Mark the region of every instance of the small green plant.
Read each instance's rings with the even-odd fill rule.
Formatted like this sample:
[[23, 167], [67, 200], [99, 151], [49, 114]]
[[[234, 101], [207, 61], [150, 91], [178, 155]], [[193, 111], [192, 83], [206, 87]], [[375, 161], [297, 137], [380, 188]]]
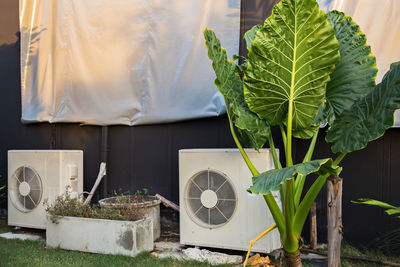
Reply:
[[[396, 207], [390, 204], [380, 201], [367, 198], [361, 198], [357, 200], [359, 201], [351, 201], [352, 203], [369, 205], [373, 206], [377, 206], [383, 208], [388, 215], [391, 215], [400, 214], [400, 208], [400, 207]], [[396, 216], [400, 219], [400, 215]]]
[[2, 202], [4, 197], [5, 197], [6, 193], [4, 192], [6, 187], [6, 185], [2, 186], [0, 188], [0, 204]]
[[[228, 58], [213, 30], [205, 29], [204, 34], [209, 57], [216, 75], [215, 84], [224, 97], [232, 136], [242, 156], [253, 176], [253, 185], [247, 190], [251, 193], [263, 195], [278, 228], [285, 253], [286, 264], [290, 267], [301, 266], [299, 249], [302, 230], [308, 214], [313, 203], [329, 176], [339, 176], [342, 169], [339, 164], [348, 153], [365, 148], [367, 143], [380, 137], [393, 125], [394, 111], [400, 107], [400, 63], [393, 63], [380, 84], [376, 85], [375, 80], [377, 71], [375, 58], [366, 42], [366, 37], [351, 17], [335, 10], [325, 13], [321, 10], [315, 0], [283, 0], [274, 6], [271, 16], [266, 19], [263, 25], [256, 25], [244, 35], [249, 53], [246, 64], [238, 65]], [[275, 169], [260, 173], [255, 167], [242, 147], [251, 147], [259, 151], [267, 141], [271, 150]], [[332, 152], [339, 153], [334, 160], [330, 158], [312, 160], [320, 126], [326, 120], [329, 126], [325, 140], [330, 143]], [[302, 161], [293, 163], [292, 146], [293, 138], [310, 139], [309, 148]], [[271, 131], [274, 126], [281, 133], [284, 147], [285, 166], [279, 161]], [[319, 175], [308, 191], [303, 194], [303, 189], [306, 177], [313, 173]], [[280, 192], [282, 211], [272, 194], [275, 190]]]
[[144, 188], [136, 190], [135, 195], [148, 195], [149, 190], [147, 188]]
[[119, 203], [123, 203], [128, 198], [129, 200], [129, 196], [130, 192], [128, 191], [118, 194], [114, 189], [114, 194], [116, 198], [116, 201]]
[[148, 195], [149, 191], [147, 188], [144, 188], [136, 190], [134, 194], [130, 194], [130, 193], [131, 192], [127, 191], [120, 193], [116, 193], [118, 192], [114, 190], [114, 198], [113, 200], [109, 200], [111, 204], [112, 203], [122, 204], [133, 203], [138, 203], [143, 202], [149, 200], [151, 200], [151, 196]]
[[68, 190], [64, 195], [57, 197], [53, 204], [49, 204], [48, 200], [45, 200], [44, 203], [46, 207], [46, 211], [51, 215], [53, 215], [51, 219], [53, 223], [57, 223], [59, 217], [67, 216], [78, 217], [115, 220], [132, 221], [139, 220], [142, 216], [141, 212], [137, 209], [128, 204], [124, 205], [120, 205], [117, 209], [111, 206], [85, 205], [81, 198], [71, 198], [70, 193], [69, 195]]
[[[375, 240], [373, 245], [379, 249], [394, 255], [400, 255], [400, 229], [396, 229], [383, 235]], [[366, 198], [361, 198], [356, 201], [351, 201], [352, 203], [361, 204], [380, 207], [383, 208], [388, 215], [394, 215], [398, 218], [400, 218], [400, 206], [398, 207], [392, 205], [384, 202], [372, 199]]]

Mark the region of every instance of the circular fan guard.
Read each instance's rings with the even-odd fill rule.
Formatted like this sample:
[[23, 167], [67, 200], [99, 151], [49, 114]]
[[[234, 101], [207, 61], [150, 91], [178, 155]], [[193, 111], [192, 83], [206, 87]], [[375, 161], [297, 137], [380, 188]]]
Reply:
[[21, 166], [13, 173], [10, 179], [9, 184], [9, 192], [11, 201], [14, 206], [19, 210], [23, 212], [30, 212], [39, 205], [42, 198], [43, 188], [41, 179], [38, 173], [32, 168], [28, 166]]
[[199, 225], [208, 228], [214, 228], [219, 227], [227, 223], [231, 218], [236, 208], [237, 202], [237, 197], [233, 186], [229, 178], [224, 174], [215, 170], [207, 169], [208, 170], [201, 171], [192, 176], [187, 183], [184, 196], [186, 209], [190, 218]]

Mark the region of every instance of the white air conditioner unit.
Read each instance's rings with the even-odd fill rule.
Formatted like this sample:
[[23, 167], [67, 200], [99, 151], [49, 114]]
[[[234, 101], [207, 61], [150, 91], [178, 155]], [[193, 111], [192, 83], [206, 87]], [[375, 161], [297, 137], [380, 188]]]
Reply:
[[[179, 171], [180, 205], [181, 209], [180, 216], [180, 244], [240, 250], [247, 251], [250, 241], [275, 223], [262, 196], [250, 194], [246, 191], [252, 184], [252, 176], [240, 153], [237, 149], [187, 149], [179, 151]], [[273, 161], [269, 149], [261, 149], [259, 153], [253, 150], [246, 150], [247, 154], [257, 169], [262, 172], [273, 168]], [[254, 244], [252, 251], [268, 253], [281, 247], [279, 232], [275, 229], [267, 235]], [[277, 193], [275, 198], [279, 206], [282, 206]]]
[[76, 150], [10, 150], [8, 153], [8, 225], [42, 229], [46, 229], [46, 212], [43, 202], [46, 198], [50, 204], [53, 202], [57, 196], [64, 194], [68, 185], [70, 186], [72, 192], [83, 192], [83, 152]]

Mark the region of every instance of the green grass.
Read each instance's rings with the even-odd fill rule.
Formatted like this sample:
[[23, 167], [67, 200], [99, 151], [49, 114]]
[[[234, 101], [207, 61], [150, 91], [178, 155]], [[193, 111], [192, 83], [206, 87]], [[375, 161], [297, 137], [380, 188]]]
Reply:
[[[360, 250], [346, 244], [345, 244], [343, 245], [342, 246], [342, 254], [344, 255], [348, 255], [361, 256], [380, 259], [380, 260], [389, 261], [393, 262], [400, 263], [400, 256], [388, 256], [379, 251], [367, 250]], [[377, 264], [365, 261], [359, 261], [343, 259], [342, 262], [342, 267], [379, 267], [384, 266], [381, 264]]]
[[[159, 259], [155, 258], [148, 253], [143, 253], [134, 258], [123, 256], [119, 256], [87, 253], [57, 249], [45, 249], [45, 241], [32, 241], [10, 240], [0, 238], [0, 266], [4, 267], [8, 266], [12, 267], [27, 266], [37, 267], [44, 266], [94, 266], [98, 267], [105, 266], [135, 266], [146, 267], [169, 266], [178, 267], [182, 266], [205, 267], [210, 265], [194, 261], [179, 261], [171, 259]], [[362, 256], [382, 259], [382, 260], [400, 263], [400, 257], [387, 256], [378, 251], [359, 250], [351, 246], [344, 244], [342, 247], [342, 254]], [[383, 265], [368, 262], [348, 260], [342, 259], [342, 267], [378, 267]], [[0, 233], [7, 232], [11, 229], [8, 227], [0, 224]], [[228, 267], [233, 265], [219, 265], [220, 267], [224, 266]], [[304, 266], [315, 266], [310, 264]]]
[[10, 228], [6, 225], [4, 225], [0, 223], [0, 233], [3, 233], [11, 231], [10, 230]]
[[[14, 267], [24, 266], [28, 267], [53, 266], [72, 266], [76, 267], [81, 266], [94, 266], [98, 267], [121, 266], [135, 266], [146, 267], [169, 266], [177, 267], [182, 266], [207, 267], [211, 265], [194, 261], [179, 261], [171, 259], [159, 259], [155, 258], [148, 253], [143, 253], [134, 258], [123, 256], [119, 256], [87, 253], [57, 249], [45, 249], [45, 241], [32, 241], [10, 240], [0, 238], [0, 266], [5, 267], [9, 266]], [[10, 228], [0, 225], [0, 232], [7, 232]], [[220, 267], [224, 266], [228, 267], [233, 265], [219, 265]]]

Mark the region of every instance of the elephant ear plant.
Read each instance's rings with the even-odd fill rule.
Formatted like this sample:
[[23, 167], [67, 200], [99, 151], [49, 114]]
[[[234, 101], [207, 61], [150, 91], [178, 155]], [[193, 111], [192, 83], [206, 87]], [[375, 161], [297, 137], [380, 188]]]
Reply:
[[[232, 136], [253, 176], [253, 184], [247, 191], [263, 196], [275, 221], [280, 234], [285, 254], [285, 258], [287, 266], [301, 266], [299, 247], [299, 241], [306, 218], [315, 199], [330, 175], [338, 176], [341, 171], [339, 164], [347, 153], [364, 148], [368, 142], [378, 138], [393, 124], [393, 112], [400, 107], [400, 65], [394, 62], [381, 84], [375, 86], [376, 68], [376, 61], [358, 25], [349, 17], [339, 11], [331, 11], [326, 14], [321, 10], [315, 0], [283, 0], [273, 8], [271, 16], [266, 19], [263, 26], [257, 25], [244, 35], [249, 52], [246, 64], [239, 65], [228, 59], [225, 51], [213, 31], [207, 28], [204, 32], [209, 57], [216, 75], [215, 84], [225, 99]], [[268, 141], [276, 168], [259, 174], [242, 147], [262, 148]], [[330, 158], [311, 160], [315, 146], [320, 125], [325, 119], [329, 124], [325, 141], [332, 143], [332, 152], [339, 153], [335, 160]], [[292, 157], [292, 142], [294, 138], [311, 139], [309, 148], [302, 162], [294, 163]], [[272, 126], [280, 128], [284, 146], [286, 163], [283, 169], [277, 156], [271, 131]], [[305, 177], [313, 172], [319, 175], [301, 200]], [[282, 211], [271, 194], [279, 190], [282, 204]]]

